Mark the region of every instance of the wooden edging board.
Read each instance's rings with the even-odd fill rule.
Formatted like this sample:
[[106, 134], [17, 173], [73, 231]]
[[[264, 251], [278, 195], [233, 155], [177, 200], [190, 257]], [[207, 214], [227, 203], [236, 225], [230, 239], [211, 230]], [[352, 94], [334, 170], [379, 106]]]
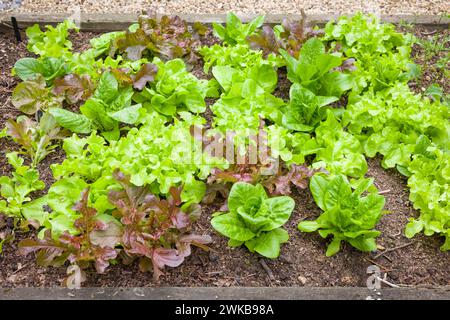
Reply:
[[25, 288], [0, 288], [0, 300], [450, 300], [450, 286], [429, 288], [381, 288], [376, 291], [361, 287], [227, 287], [223, 288], [213, 287], [167, 287], [117, 288], [84, 288], [73, 290], [58, 287], [42, 288], [35, 287]]
[[[0, 13], [0, 32], [5, 32], [12, 28], [11, 17], [15, 17], [18, 22], [19, 28], [23, 29], [36, 23], [42, 25], [55, 24], [69, 18], [74, 19], [79, 21], [80, 29], [84, 31], [96, 31], [100, 32], [124, 30], [131, 24], [137, 21], [138, 14], [104, 14], [81, 13], [77, 15], [65, 14], [29, 14], [21, 13], [8, 12], [4, 13]], [[448, 27], [450, 23], [450, 19], [446, 16], [432, 15], [381, 15], [381, 20], [386, 22], [397, 23], [401, 22], [440, 27]], [[179, 14], [180, 17], [189, 23], [198, 22], [206, 23], [219, 22], [225, 22], [226, 18], [226, 14]], [[331, 20], [335, 20], [340, 15], [330, 14], [312, 14], [306, 16], [307, 21], [313, 25], [322, 25]], [[280, 23], [285, 17], [292, 20], [301, 20], [301, 14], [266, 14], [265, 19], [266, 23], [273, 24]], [[246, 22], [257, 16], [253, 14], [238, 15], [242, 20]]]

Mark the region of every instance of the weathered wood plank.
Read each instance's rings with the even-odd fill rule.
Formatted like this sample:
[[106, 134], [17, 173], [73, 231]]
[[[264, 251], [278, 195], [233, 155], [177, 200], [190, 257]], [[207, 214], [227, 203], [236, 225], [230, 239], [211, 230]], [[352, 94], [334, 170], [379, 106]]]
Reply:
[[366, 288], [360, 287], [264, 287], [257, 288], [251, 287], [229, 287], [225, 288], [207, 287], [168, 287], [152, 288], [148, 287], [142, 288], [83, 288], [76, 290], [71, 290], [57, 287], [53, 288], [39, 288], [16, 288], [10, 289], [6, 288], [0, 289], [0, 300], [18, 300], [22, 299], [41, 300], [68, 300], [72, 299], [91, 300], [215, 300], [365, 300], [370, 296], [375, 299], [379, 298], [383, 300], [450, 300], [450, 287], [420, 288], [381, 288], [378, 295]]

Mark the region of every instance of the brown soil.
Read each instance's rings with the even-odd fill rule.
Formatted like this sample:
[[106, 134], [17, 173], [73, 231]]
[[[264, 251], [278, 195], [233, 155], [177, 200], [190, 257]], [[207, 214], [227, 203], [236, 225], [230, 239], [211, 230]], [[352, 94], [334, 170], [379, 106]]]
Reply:
[[[297, 229], [298, 221], [317, 217], [320, 213], [308, 190], [295, 190], [293, 196], [296, 202], [296, 208], [286, 227], [291, 237], [288, 243], [282, 246], [280, 257], [276, 260], [263, 259], [243, 248], [228, 248], [226, 239], [216, 234], [210, 224], [211, 213], [219, 209], [223, 201], [219, 201], [213, 205], [204, 207], [202, 217], [195, 225], [196, 233], [209, 234], [213, 237], [210, 253], [195, 248], [193, 253], [179, 268], [167, 268], [159, 283], [155, 283], [151, 274], [140, 272], [136, 264], [129, 266], [118, 265], [110, 266], [105, 275], [100, 275], [89, 269], [88, 280], [84, 286], [202, 286], [365, 286], [367, 277], [367, 266], [378, 264], [387, 275], [387, 280], [397, 284], [414, 285], [450, 285], [450, 254], [439, 251], [439, 247], [443, 242], [442, 238], [419, 235], [412, 240], [406, 239], [403, 234], [403, 229], [409, 218], [418, 216], [409, 201], [406, 180], [394, 170], [385, 170], [380, 167], [380, 159], [368, 159], [369, 168], [368, 175], [375, 178], [376, 186], [386, 194], [386, 209], [391, 213], [384, 215], [377, 229], [383, 233], [378, 239], [379, 251], [375, 253], [361, 253], [346, 244], [336, 256], [328, 258], [324, 255], [327, 242], [316, 233], [300, 233]], [[35, 231], [23, 234], [17, 232], [15, 241], [5, 244], [3, 254], [0, 255], [0, 287], [59, 286], [66, 275], [65, 268], [45, 268], [36, 266], [33, 255], [26, 257], [17, 255], [17, 243], [23, 238], [35, 236]], [[0, 35], [0, 63], [2, 67], [0, 77], [0, 129], [7, 119], [16, 117], [19, 113], [10, 105], [9, 98], [17, 80], [10, 76], [10, 70], [17, 59], [28, 55], [25, 44], [16, 44], [13, 35]], [[59, 150], [48, 156], [39, 166], [41, 177], [49, 187], [53, 181], [49, 164], [60, 162], [64, 159], [64, 151]], [[9, 174], [11, 168], [6, 163], [4, 153], [18, 148], [12, 143], [3, 138], [1, 142], [0, 175]], [[81, 33], [72, 37], [75, 49], [86, 48], [89, 39], [95, 34]], [[277, 91], [278, 96], [287, 98], [289, 85], [284, 73], [280, 77], [280, 87]], [[426, 75], [437, 77], [433, 72], [426, 69], [429, 64], [421, 59], [421, 52], [419, 48], [414, 52], [416, 60], [422, 64]], [[12, 226], [10, 222], [0, 222], [4, 232]], [[384, 249], [401, 247], [376, 258]], [[419, 37], [424, 28], [415, 28], [414, 30]], [[443, 87], [449, 92], [448, 83], [443, 82]], [[205, 114], [210, 121], [211, 115], [209, 109]], [[271, 277], [266, 269], [270, 269]], [[439, 82], [439, 78], [432, 79]]]

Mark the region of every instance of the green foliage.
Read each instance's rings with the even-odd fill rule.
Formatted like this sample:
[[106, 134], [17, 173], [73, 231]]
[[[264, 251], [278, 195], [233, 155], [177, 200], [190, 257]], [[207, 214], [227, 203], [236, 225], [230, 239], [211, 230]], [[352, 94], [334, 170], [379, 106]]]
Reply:
[[332, 48], [343, 52], [346, 57], [356, 59], [355, 65], [356, 69], [353, 74], [355, 78], [353, 92], [358, 94], [367, 87], [371, 87], [375, 90], [382, 89], [398, 81], [406, 81], [417, 75], [417, 68], [410, 58], [412, 44], [417, 40], [410, 34], [402, 34], [395, 31], [395, 25], [384, 23], [380, 23], [379, 19], [373, 15], [367, 16], [359, 13], [351, 17], [342, 16], [337, 22], [330, 21], [324, 29], [325, 33], [323, 40], [329, 42]]
[[288, 220], [295, 206], [294, 200], [290, 197], [284, 196], [268, 198], [263, 186], [259, 184], [255, 186], [244, 182], [238, 182], [233, 185], [228, 198], [228, 213], [215, 216], [211, 221], [212, 226], [221, 234], [230, 238], [228, 242], [229, 246], [239, 246], [243, 244], [252, 252], [256, 252], [268, 258], [278, 258], [280, 251], [280, 245], [289, 239], [289, 235], [282, 227]]
[[411, 175], [408, 180], [408, 185], [410, 188], [410, 199], [413, 203], [416, 209], [420, 210], [420, 215], [418, 219], [410, 219], [405, 231], [406, 236], [410, 238], [422, 231], [425, 235], [430, 236], [437, 233], [445, 237], [445, 242], [441, 247], [441, 251], [450, 250], [450, 152], [445, 152], [427, 142], [418, 145], [417, 154], [413, 156], [413, 159], [408, 168]]
[[391, 168], [397, 166], [407, 167], [410, 161], [419, 137], [424, 135], [446, 150], [450, 149], [450, 125], [447, 119], [450, 117], [449, 108], [437, 101], [433, 102], [411, 92], [406, 84], [398, 83], [391, 88], [375, 93], [368, 93], [361, 96], [359, 101], [348, 105], [343, 116], [343, 124], [348, 126], [348, 131], [357, 136], [362, 143], [367, 156], [374, 157], [378, 152], [384, 156], [382, 164], [384, 168]]
[[71, 54], [72, 44], [67, 38], [70, 30], [78, 30], [73, 21], [69, 20], [66, 20], [55, 27], [48, 25], [47, 24], [45, 32], [41, 30], [38, 23], [31, 27], [27, 28], [26, 33], [28, 40], [27, 48], [31, 52], [43, 57], [51, 57], [55, 58], [64, 57]]
[[250, 36], [256, 32], [259, 27], [261, 27], [264, 21], [264, 16], [259, 16], [246, 24], [241, 22], [241, 21], [236, 15], [231, 12], [228, 12], [226, 20], [226, 26], [216, 23], [212, 24], [214, 32], [214, 35], [224, 42], [230, 45], [233, 45], [246, 43], [246, 38]]
[[[0, 181], [1, 187], [0, 192], [2, 199], [0, 202], [0, 213], [5, 214], [6, 216], [14, 218], [16, 224], [23, 221], [24, 219], [35, 226], [39, 226], [40, 225], [35, 223], [41, 219], [36, 219], [36, 216], [45, 215], [42, 207], [42, 203], [38, 199], [32, 201], [30, 194], [35, 191], [45, 189], [45, 184], [39, 178], [39, 174], [37, 170], [23, 164], [24, 160], [18, 156], [17, 152], [7, 153], [8, 162], [13, 168], [12, 177], [4, 176], [0, 177]], [[22, 224], [24, 227], [26, 224]]]
[[283, 50], [279, 51], [286, 61], [288, 72], [288, 78], [292, 83], [297, 83], [313, 92], [314, 94], [324, 96], [331, 96], [340, 97], [342, 93], [352, 88], [353, 83], [351, 74], [341, 72], [334, 69], [342, 65], [343, 59], [337, 55], [325, 53], [325, 45], [318, 38], [312, 38], [305, 42], [301, 48], [299, 58], [296, 59]]
[[[341, 242], [346, 241], [351, 245], [361, 251], [373, 251], [377, 249], [375, 239], [381, 233], [373, 229], [381, 218], [385, 200], [383, 196], [376, 194], [377, 190], [372, 184], [374, 179], [362, 179], [349, 182], [344, 175], [335, 175], [325, 176], [317, 174], [311, 179], [310, 188], [316, 203], [324, 211], [315, 221], [303, 221], [298, 224], [299, 231], [308, 232], [318, 231], [321, 237], [326, 238], [331, 234], [333, 238], [327, 249], [326, 255], [331, 256], [337, 253], [340, 249]], [[366, 196], [360, 197], [366, 191], [370, 193]]]
[[53, 117], [48, 113], [44, 113], [38, 123], [25, 116], [19, 116], [16, 120], [10, 119], [6, 122], [6, 135], [10, 137], [21, 146], [24, 152], [30, 156], [32, 162], [31, 165], [33, 168], [46, 157], [49, 153], [53, 152], [57, 145], [52, 143], [53, 140], [61, 140], [66, 136], [66, 132], [57, 126]]
[[314, 168], [322, 167], [332, 173], [343, 174], [356, 178], [363, 177], [366, 172], [368, 167], [364, 156], [362, 153], [362, 147], [357, 138], [345, 130], [336, 118], [332, 111], [328, 109], [326, 120], [321, 123], [319, 127], [315, 131], [318, 148], [313, 166]]
[[157, 66], [158, 71], [153, 82], [133, 97], [134, 101], [141, 103], [144, 108], [150, 111], [154, 110], [164, 115], [171, 116], [184, 111], [189, 111], [193, 113], [201, 113], [206, 110], [205, 97], [215, 97], [218, 95], [216, 83], [214, 81], [200, 80], [186, 70], [186, 64], [180, 59], [175, 59], [164, 63], [160, 60], [156, 58], [152, 62]]

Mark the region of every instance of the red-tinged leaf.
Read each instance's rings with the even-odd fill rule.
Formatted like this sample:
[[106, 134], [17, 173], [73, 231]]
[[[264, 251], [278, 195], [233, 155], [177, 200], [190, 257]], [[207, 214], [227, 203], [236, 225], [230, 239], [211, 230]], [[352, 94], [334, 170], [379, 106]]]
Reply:
[[153, 265], [160, 269], [164, 269], [164, 266], [175, 267], [179, 266], [184, 261], [184, 257], [178, 253], [179, 252], [175, 249], [158, 248], [154, 250], [153, 255], [152, 262], [153, 260]]
[[122, 85], [132, 85], [133, 83], [133, 81], [130, 75], [129, 76], [130, 69], [126, 68], [113, 68], [115, 69], [111, 69], [111, 71], [118, 82]]
[[101, 274], [105, 273], [106, 269], [109, 265], [109, 260], [115, 259], [117, 256], [117, 251], [110, 247], [99, 247], [94, 249], [95, 263], [95, 267], [97, 272]]
[[188, 227], [190, 224], [190, 217], [180, 209], [176, 213], [172, 214], [170, 218], [173, 224], [176, 228], [181, 229]]
[[200, 205], [198, 204], [192, 204], [190, 205], [184, 209], [185, 214], [190, 217], [190, 221], [195, 221], [200, 218], [200, 217], [202, 213], [202, 209]]
[[66, 100], [70, 104], [74, 104], [81, 100], [85, 101], [92, 95], [95, 88], [88, 75], [69, 74], [61, 78], [56, 79], [54, 83], [53, 92], [56, 95], [64, 95]]
[[181, 195], [182, 189], [180, 188], [175, 187], [171, 187], [169, 190], [170, 197], [170, 201], [172, 205], [179, 206], [181, 203]]
[[89, 234], [91, 243], [102, 248], [107, 248], [105, 247], [113, 248], [121, 242], [122, 237], [123, 233], [122, 228], [115, 223], [111, 222], [105, 224], [106, 228], [94, 230]]
[[42, 266], [46, 267], [52, 265], [54, 266], [63, 264], [59, 258], [61, 257], [65, 260], [68, 254], [68, 248], [63, 244], [59, 242], [52, 239], [49, 230], [45, 234], [44, 240], [25, 239], [21, 241], [18, 246], [20, 255], [27, 255], [33, 252], [37, 252], [37, 263]]
[[289, 172], [289, 176], [291, 183], [302, 189], [306, 189], [308, 187], [309, 183], [309, 178], [310, 178], [314, 175], [316, 171], [304, 165], [293, 165], [292, 164], [291, 169]]
[[19, 144], [26, 150], [31, 152], [33, 149], [33, 143], [34, 139], [33, 134], [34, 129], [37, 127], [37, 123], [25, 116], [19, 117], [16, 121], [12, 119], [8, 119], [5, 125], [7, 129], [7, 134], [13, 138], [15, 142]]
[[263, 26], [262, 30], [257, 34], [248, 37], [247, 40], [249, 43], [251, 48], [255, 50], [261, 49], [266, 57], [270, 53], [277, 53], [281, 46], [281, 44], [278, 40], [273, 30], [270, 26]]
[[147, 64], [142, 65], [141, 69], [134, 75], [130, 76], [133, 82], [133, 87], [138, 90], [142, 90], [146, 85], [149, 82], [153, 82], [157, 73], [158, 69], [156, 65], [151, 63], [147, 63]]
[[122, 187], [122, 191], [111, 191], [108, 196], [111, 203], [115, 205], [116, 209], [112, 214], [120, 219], [124, 225], [121, 241], [126, 257], [131, 259], [137, 257], [141, 259], [141, 268], [149, 269], [147, 258], [151, 259], [155, 279], [162, 274], [161, 269], [165, 266], [177, 266], [183, 262], [184, 256], [179, 254], [175, 247], [185, 246], [184, 242], [180, 245], [179, 238], [188, 235], [187, 231], [191, 224], [191, 216], [201, 209], [196, 206], [189, 206], [186, 212], [181, 211], [181, 188], [170, 187], [168, 199], [161, 199], [150, 193], [149, 188], [145, 186], [137, 187], [130, 182], [130, 178], [116, 170], [113, 175]]

